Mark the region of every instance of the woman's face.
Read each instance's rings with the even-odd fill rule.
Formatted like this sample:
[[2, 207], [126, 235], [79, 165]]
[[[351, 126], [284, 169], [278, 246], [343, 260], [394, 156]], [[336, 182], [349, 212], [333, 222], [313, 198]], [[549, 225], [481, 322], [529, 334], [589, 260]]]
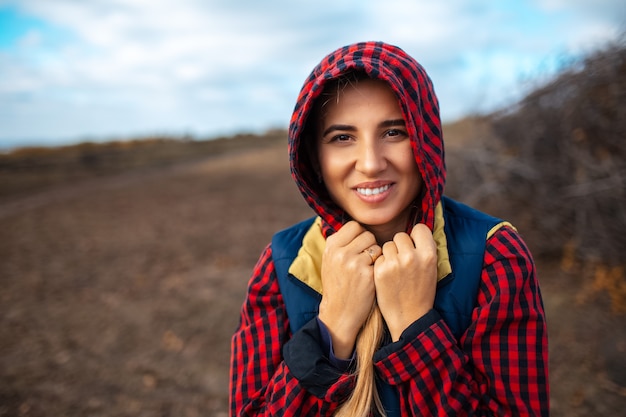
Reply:
[[318, 127], [318, 163], [323, 180], [333, 200], [353, 218], [374, 233], [379, 240], [390, 240], [396, 232], [406, 230], [410, 206], [420, 192], [422, 181], [413, 154], [410, 141], [396, 96], [387, 84], [379, 80], [366, 79], [346, 86], [328, 101], [322, 109]]

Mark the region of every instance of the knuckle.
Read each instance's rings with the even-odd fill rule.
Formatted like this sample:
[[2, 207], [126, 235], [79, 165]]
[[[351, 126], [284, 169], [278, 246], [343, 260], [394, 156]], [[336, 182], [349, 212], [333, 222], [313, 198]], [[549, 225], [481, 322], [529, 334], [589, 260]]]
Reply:
[[392, 241], [388, 241], [384, 243], [382, 248], [383, 252], [389, 251], [392, 249], [396, 248], [396, 246], [394, 242]]
[[436, 252], [432, 251], [425, 252], [423, 262], [427, 264], [436, 264], [438, 259], [437, 258]]
[[327, 237], [326, 242], [326, 247], [325, 251], [327, 252], [329, 248], [329, 247], [333, 247], [338, 237], [337, 238], [337, 233], [336, 233]]

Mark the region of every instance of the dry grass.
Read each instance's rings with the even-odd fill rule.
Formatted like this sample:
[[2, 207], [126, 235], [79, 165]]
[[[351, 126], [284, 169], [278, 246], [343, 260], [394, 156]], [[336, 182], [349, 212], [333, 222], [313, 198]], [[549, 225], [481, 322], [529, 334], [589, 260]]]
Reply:
[[87, 142], [74, 145], [53, 148], [39, 147], [20, 148], [0, 155], [0, 200], [16, 194], [29, 194], [35, 191], [40, 191], [58, 184], [117, 174], [140, 169], [158, 169], [182, 162], [202, 159], [208, 157], [216, 157], [228, 152], [246, 149], [250, 147], [263, 147], [284, 140], [284, 131], [271, 131], [264, 135], [242, 135], [206, 140], [194, 140], [187, 138], [148, 138], [125, 141], [117, 141], [98, 143]]
[[[456, 165], [449, 164], [450, 178], [448, 191], [459, 198], [496, 215], [512, 220], [524, 233], [535, 255], [554, 258], [572, 257], [583, 270], [623, 270], [626, 247], [626, 106], [626, 44], [616, 43], [594, 53], [531, 94], [511, 109], [479, 119], [485, 126], [473, 131], [464, 139], [463, 146], [452, 148], [450, 153]], [[618, 295], [626, 283], [626, 275], [613, 273], [615, 285], [603, 287], [610, 293], [614, 311], [626, 311], [625, 297]]]
[[[58, 149], [26, 149], [0, 157], [0, 416], [88, 415], [93, 416], [227, 416], [229, 343], [252, 267], [272, 233], [311, 214], [289, 177], [284, 132], [272, 132], [267, 138], [248, 136], [211, 142], [164, 139], [82, 145]], [[590, 81], [598, 74], [612, 73], [591, 65], [564, 75], [597, 99], [590, 108], [583, 99], [545, 108], [558, 97], [577, 97], [569, 83], [555, 82], [520, 104], [514, 112], [460, 121], [445, 127], [449, 176], [448, 194], [515, 222], [535, 253], [550, 330], [551, 403], [553, 416], [620, 415], [626, 406], [626, 328], [623, 324], [625, 297], [623, 260], [612, 251], [624, 252], [624, 190], [607, 186], [622, 179], [624, 159], [623, 100], [623, 80], [614, 87]], [[557, 118], [558, 110], [570, 109]]]

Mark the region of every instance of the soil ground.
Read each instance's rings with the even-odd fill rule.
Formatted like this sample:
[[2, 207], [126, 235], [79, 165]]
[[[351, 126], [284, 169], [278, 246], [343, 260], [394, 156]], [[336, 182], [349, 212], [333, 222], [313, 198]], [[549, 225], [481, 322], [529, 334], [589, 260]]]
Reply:
[[[253, 265], [274, 232], [311, 215], [289, 176], [284, 145], [279, 144], [156, 169], [145, 169], [56, 185], [44, 190], [0, 200], [0, 416], [181, 416], [227, 416], [229, 345]], [[606, 296], [581, 297], [588, 288], [578, 273], [561, 271], [557, 260], [537, 259], [550, 333], [552, 416], [622, 416], [626, 407], [626, 329], [623, 316], [611, 314]]]

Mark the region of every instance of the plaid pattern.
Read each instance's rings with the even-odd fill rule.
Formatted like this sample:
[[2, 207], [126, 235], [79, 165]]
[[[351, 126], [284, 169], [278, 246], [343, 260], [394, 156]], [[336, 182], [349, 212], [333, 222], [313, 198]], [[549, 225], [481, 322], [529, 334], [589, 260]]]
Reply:
[[376, 366], [380, 375], [392, 384], [402, 386], [402, 409], [407, 410], [406, 415], [465, 415], [475, 409], [477, 415], [504, 415], [511, 416], [548, 415], [548, 353], [545, 317], [533, 262], [525, 245], [517, 233], [507, 227], [496, 233], [488, 242], [484, 259], [484, 265], [478, 297], [478, 307], [474, 312], [471, 325], [457, 344], [444, 322], [440, 321], [394, 354], [377, 361]]
[[[460, 340], [456, 340], [436, 311], [431, 311], [425, 330], [402, 336], [407, 340], [383, 347], [374, 357], [378, 375], [399, 388], [402, 416], [521, 415], [548, 415], [547, 338], [544, 312], [531, 255], [518, 233], [505, 226], [487, 241], [480, 287], [472, 323]], [[234, 416], [331, 416], [353, 389], [353, 376], [330, 371], [321, 349], [297, 353], [312, 365], [307, 378], [302, 369], [290, 369], [285, 359], [289, 343], [304, 338], [302, 329], [292, 336], [272, 259], [271, 247], [267, 246], [255, 267], [241, 313], [239, 326], [232, 340], [230, 383], [230, 413]], [[301, 92], [290, 124], [289, 147], [292, 174], [305, 199], [322, 218], [325, 236], [338, 230], [346, 219], [343, 211], [331, 201], [302, 154], [302, 141], [307, 139], [306, 120], [325, 81], [352, 69], [361, 69], [373, 77], [387, 81], [398, 95], [418, 165], [427, 189], [419, 201], [420, 220], [433, 228], [435, 205], [441, 198], [445, 181], [444, 155], [437, 101], [431, 83], [422, 67], [398, 48], [383, 43], [357, 43], [338, 50], [325, 58], [307, 79]]]
[[[379, 358], [381, 351], [374, 357], [378, 375], [399, 388], [402, 414], [406, 416], [461, 416], [470, 415], [545, 416], [549, 415], [547, 337], [544, 312], [532, 259], [525, 245], [515, 231], [507, 227], [501, 229], [487, 242], [478, 300], [471, 325], [458, 342], [435, 311], [436, 320], [427, 329], [399, 346], [392, 354]], [[282, 351], [284, 344], [291, 338], [286, 313], [271, 258], [271, 249], [268, 245], [255, 268], [242, 311], [239, 327], [232, 340], [231, 375], [231, 416], [259, 415], [331, 416], [340, 404], [347, 399], [353, 383], [350, 374], [343, 375], [321, 393], [316, 390], [314, 394], [301, 385], [284, 362]], [[320, 367], [315, 378], [325, 379]], [[320, 354], [310, 362], [324, 360]]]
[[235, 416], [247, 416], [258, 415], [315, 416], [332, 415], [342, 401], [346, 400], [353, 386], [353, 378], [347, 375], [341, 376], [330, 390], [321, 398], [314, 396], [301, 386], [298, 381], [285, 365], [282, 354], [283, 347], [290, 336], [289, 326], [271, 255], [271, 249], [268, 245], [262, 254], [255, 268], [249, 285], [247, 297], [242, 309], [239, 328], [233, 337], [230, 374], [230, 415]]
[[415, 206], [422, 208], [417, 221], [424, 223], [432, 229], [434, 222], [434, 209], [442, 195], [445, 182], [445, 172], [444, 151], [438, 101], [431, 81], [423, 67], [400, 48], [379, 42], [359, 43], [341, 48], [327, 56], [312, 72], [306, 80], [300, 93], [290, 122], [289, 133], [289, 153], [292, 175], [305, 199], [315, 212], [321, 215], [332, 232], [338, 230], [347, 219], [344, 211], [333, 203], [323, 185], [319, 184], [315, 173], [302, 155], [306, 148], [301, 142], [313, 139], [306, 128], [306, 121], [314, 105], [316, 99], [323, 90], [326, 82], [352, 70], [361, 70], [370, 76], [387, 82], [397, 95], [422, 179], [427, 186], [425, 194]]

